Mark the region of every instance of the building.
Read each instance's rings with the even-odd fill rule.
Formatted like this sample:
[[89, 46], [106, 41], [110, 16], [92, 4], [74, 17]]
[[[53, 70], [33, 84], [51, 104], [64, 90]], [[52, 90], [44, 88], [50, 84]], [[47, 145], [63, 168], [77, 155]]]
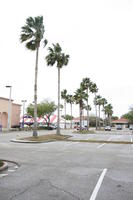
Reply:
[[[9, 103], [9, 99], [7, 98], [0, 97], [0, 125], [2, 125], [2, 128], [7, 128], [8, 126], [8, 113]], [[11, 127], [19, 126], [20, 120], [21, 105], [19, 104], [13, 103], [13, 100], [11, 100], [11, 116], [10, 114], [11, 118], [10, 120]]]
[[115, 120], [112, 121], [112, 125], [114, 125], [117, 129], [117, 125], [118, 127], [119, 125], [123, 128], [128, 128], [129, 126], [129, 120], [128, 120], [124, 118], [119, 118], [121, 119]]

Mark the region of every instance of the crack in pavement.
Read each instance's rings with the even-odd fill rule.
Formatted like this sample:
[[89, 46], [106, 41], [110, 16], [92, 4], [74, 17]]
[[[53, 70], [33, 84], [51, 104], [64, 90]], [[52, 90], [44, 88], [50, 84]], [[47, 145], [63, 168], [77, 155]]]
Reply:
[[63, 192], [68, 194], [78, 200], [84, 200], [79, 197], [68, 191], [64, 190], [64, 189], [52, 184], [50, 180], [43, 179], [46, 180], [50, 185], [50, 186], [60, 191], [64, 191]]
[[32, 188], [36, 186], [40, 186], [39, 185], [43, 183], [41, 182], [45, 182], [49, 184], [50, 186], [51, 187], [55, 189], [65, 193], [74, 198], [78, 200], [84, 200], [79, 197], [68, 191], [64, 190], [64, 189], [57, 186], [53, 184], [52, 183], [49, 179], [41, 179], [38, 181], [39, 182], [33, 185], [31, 185], [18, 193], [14, 194], [12, 197], [11, 196], [9, 200], [12, 200], [19, 196], [23, 194]]

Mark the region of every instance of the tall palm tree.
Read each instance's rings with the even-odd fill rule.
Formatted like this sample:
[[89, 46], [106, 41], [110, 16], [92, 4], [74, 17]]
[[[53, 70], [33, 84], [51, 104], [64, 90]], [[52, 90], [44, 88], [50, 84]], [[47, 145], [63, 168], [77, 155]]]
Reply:
[[105, 107], [105, 112], [107, 115], [108, 120], [108, 124], [111, 125], [111, 117], [113, 113], [113, 108], [111, 104], [107, 104]]
[[68, 93], [67, 98], [67, 103], [70, 103], [71, 115], [71, 130], [72, 128], [72, 106], [74, 102], [74, 96], [73, 95], [69, 95]]
[[103, 108], [103, 110], [102, 110], [104, 114], [103, 122], [104, 128], [105, 126], [105, 105], [107, 104], [107, 100], [104, 98], [103, 97], [101, 101]]
[[[89, 118], [89, 111], [91, 111], [91, 109], [92, 109], [90, 105], [84, 105], [84, 107], [83, 107], [87, 112], [88, 117], [86, 118]], [[89, 128], [89, 123], [88, 126]]]
[[[89, 98], [89, 93], [88, 95], [89, 91], [89, 89], [91, 85], [91, 82], [89, 78], [83, 78], [83, 79], [80, 85], [83, 89], [84, 91], [85, 89], [88, 96]], [[89, 109], [88, 104], [88, 97], [87, 100], [87, 108], [86, 106], [87, 110], [87, 130], [89, 130], [89, 112], [88, 107]]]
[[107, 104], [105, 107], [105, 113], [107, 116], [107, 122], [110, 126], [111, 122], [111, 117], [113, 113], [113, 108], [111, 104]]
[[57, 44], [53, 44], [53, 47], [49, 47], [48, 50], [49, 50], [49, 54], [46, 57], [46, 61], [48, 66], [54, 66], [52, 65], [56, 64], [58, 71], [58, 111], [57, 126], [57, 134], [60, 135], [60, 70], [63, 66], [68, 64], [69, 60], [69, 55], [64, 55], [66, 54], [62, 53], [62, 49], [58, 43]]
[[[26, 23], [21, 29], [20, 41], [23, 42], [25, 42], [27, 50], [28, 49], [34, 51], [36, 51], [35, 71], [35, 75], [34, 92], [34, 125], [33, 136], [36, 137], [37, 135], [37, 84], [38, 66], [38, 60], [40, 44], [43, 39], [44, 33], [45, 32], [43, 22], [43, 16], [38, 16], [34, 18], [30, 17], [26, 19]], [[44, 40], [44, 46], [46, 46], [47, 42], [47, 40]]]
[[[95, 95], [95, 99], [96, 97], [96, 95], [98, 91], [97, 85], [95, 83], [91, 83], [90, 88], [89, 88], [91, 93], [94, 93]], [[95, 100], [94, 102], [96, 115], [96, 131], [97, 129], [97, 106]]]
[[64, 110], [65, 124], [65, 130], [66, 128], [66, 108], [67, 94], [67, 90], [65, 88], [62, 92], [61, 90], [61, 98], [64, 99]]
[[88, 96], [87, 95], [82, 88], [80, 88], [76, 90], [74, 97], [76, 104], [79, 104], [79, 108], [80, 120], [80, 132], [82, 129], [82, 112], [83, 108], [84, 100], [87, 101]]
[[98, 119], [99, 123], [98, 122], [99, 125], [99, 129], [100, 127], [100, 114], [101, 108], [100, 110], [102, 103], [102, 97], [99, 95], [98, 95], [95, 97], [96, 105], [98, 105], [99, 111], [99, 121]]

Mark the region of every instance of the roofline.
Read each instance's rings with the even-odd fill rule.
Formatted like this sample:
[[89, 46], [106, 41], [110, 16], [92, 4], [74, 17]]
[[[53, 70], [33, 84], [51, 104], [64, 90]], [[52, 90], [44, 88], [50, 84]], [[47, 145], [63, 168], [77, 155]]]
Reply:
[[[9, 101], [9, 98], [0, 97], [0, 99], [4, 100]], [[12, 98], [11, 101], [14, 101]]]

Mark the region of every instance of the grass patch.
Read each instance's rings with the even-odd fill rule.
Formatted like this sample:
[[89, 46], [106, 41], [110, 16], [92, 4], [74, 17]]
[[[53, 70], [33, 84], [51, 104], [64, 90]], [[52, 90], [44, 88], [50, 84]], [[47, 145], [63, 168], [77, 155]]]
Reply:
[[104, 143], [117, 144], [133, 144], [133, 142], [129, 141], [113, 141], [99, 140], [73, 140], [69, 139], [68, 141], [76, 142], [80, 142], [91, 143]]
[[2, 162], [4, 161], [0, 160], [0, 167], [2, 167], [4, 163]]
[[50, 141], [59, 140], [65, 140], [70, 137], [72, 136], [64, 135], [50, 134], [46, 135], [43, 135], [35, 137], [31, 137], [21, 138], [21, 140], [31, 141], [40, 142]]
[[81, 131], [73, 131], [73, 133], [82, 134], [94, 134], [96, 132], [92, 130], [88, 131], [90, 130], [83, 130]]

